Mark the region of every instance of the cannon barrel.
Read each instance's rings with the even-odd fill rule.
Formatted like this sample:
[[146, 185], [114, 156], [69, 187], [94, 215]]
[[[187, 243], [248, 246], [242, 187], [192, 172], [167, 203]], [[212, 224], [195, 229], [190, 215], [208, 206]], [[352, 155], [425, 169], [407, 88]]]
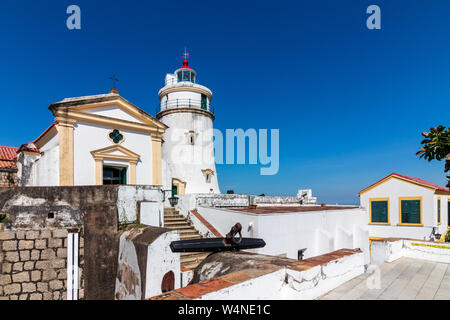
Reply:
[[263, 248], [266, 244], [263, 239], [253, 238], [244, 238], [237, 244], [229, 241], [225, 238], [204, 238], [202, 239], [183, 240], [175, 241], [171, 242], [170, 247], [173, 252], [211, 252], [230, 251], [234, 251], [247, 249]]

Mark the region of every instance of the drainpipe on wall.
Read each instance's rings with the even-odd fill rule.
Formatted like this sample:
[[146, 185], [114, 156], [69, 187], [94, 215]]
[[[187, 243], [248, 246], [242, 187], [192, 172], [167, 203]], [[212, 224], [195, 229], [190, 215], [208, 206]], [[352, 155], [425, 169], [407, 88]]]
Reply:
[[67, 254], [67, 300], [78, 300], [79, 266], [78, 268], [79, 246], [79, 233], [77, 232], [69, 231], [68, 235]]

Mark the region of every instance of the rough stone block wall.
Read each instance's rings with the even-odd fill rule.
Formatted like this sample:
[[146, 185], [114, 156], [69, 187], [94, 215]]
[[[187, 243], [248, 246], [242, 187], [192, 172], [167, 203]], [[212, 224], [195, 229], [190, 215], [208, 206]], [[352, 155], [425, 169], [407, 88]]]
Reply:
[[[68, 230], [60, 229], [26, 230], [0, 230], [0, 300], [65, 300], [67, 295], [67, 241]], [[79, 299], [83, 299], [84, 295], [83, 269], [84, 265], [84, 239], [80, 235], [79, 252], [79, 277], [80, 281], [79, 288]]]
[[[66, 285], [62, 270], [66, 268], [66, 258], [60, 258], [67, 245], [65, 239], [58, 236], [58, 229], [70, 230], [74, 229], [83, 231], [83, 239], [80, 244], [81, 255], [80, 260], [82, 271], [81, 276], [82, 282], [80, 296], [87, 300], [114, 300], [117, 271], [120, 232], [119, 228], [119, 191], [125, 186], [110, 186], [37, 187], [22, 187], [0, 188], [0, 213], [5, 214], [10, 231], [14, 229], [17, 234], [7, 236], [0, 230], [3, 237], [11, 237], [11, 239], [0, 239], [0, 272], [3, 268], [3, 262], [10, 264], [6, 269], [6, 274], [0, 273], [0, 282], [3, 281], [3, 275], [8, 284], [0, 283], [0, 298], [4, 293], [6, 287], [9, 296], [20, 298], [23, 289], [36, 291], [26, 292], [29, 298], [48, 298], [52, 293], [52, 299], [65, 297]], [[134, 188], [134, 192], [126, 192], [126, 197], [122, 196], [120, 203], [120, 208], [136, 212], [138, 195], [142, 195], [148, 190], [155, 190], [155, 186], [126, 186], [127, 191]], [[18, 230], [40, 230], [39, 235], [32, 239], [23, 238]], [[17, 245], [16, 251], [3, 251], [4, 241], [17, 241], [5, 244], [5, 248]], [[17, 276], [13, 280], [13, 274], [28, 271], [23, 281]], [[13, 264], [18, 262], [17, 268], [23, 265], [24, 271], [13, 270]], [[44, 279], [44, 272], [49, 269], [45, 276], [47, 280], [37, 280], [39, 275]], [[26, 265], [31, 270], [25, 270], [25, 263], [29, 261], [34, 261]], [[32, 278], [31, 271], [41, 271], [34, 273], [36, 278]], [[44, 283], [38, 287], [39, 282], [48, 283], [48, 290]], [[20, 244], [20, 240], [31, 241]], [[51, 236], [44, 231], [51, 230]], [[37, 260], [37, 251], [40, 252]], [[67, 231], [63, 231], [65, 237]], [[64, 259], [64, 265], [60, 259]]]
[[8, 169], [6, 170], [0, 170], [0, 187], [8, 187], [17, 186], [18, 181], [17, 180], [17, 170], [12, 169]]

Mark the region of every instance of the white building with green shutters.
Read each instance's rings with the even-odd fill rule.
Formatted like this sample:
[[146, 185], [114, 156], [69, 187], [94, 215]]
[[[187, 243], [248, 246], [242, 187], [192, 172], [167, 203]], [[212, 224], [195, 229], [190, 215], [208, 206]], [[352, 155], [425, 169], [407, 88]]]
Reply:
[[361, 206], [367, 209], [369, 216], [369, 236], [372, 238], [382, 237], [422, 239], [429, 240], [435, 227], [435, 233], [445, 235], [449, 226], [449, 212], [450, 190], [421, 179], [411, 177], [395, 173], [393, 173], [364, 189], [359, 193]]

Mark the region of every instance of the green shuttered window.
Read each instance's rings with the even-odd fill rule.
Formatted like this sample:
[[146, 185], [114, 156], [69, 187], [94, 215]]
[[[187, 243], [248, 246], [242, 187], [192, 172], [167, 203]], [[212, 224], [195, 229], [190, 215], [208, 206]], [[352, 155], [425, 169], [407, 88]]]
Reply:
[[389, 205], [387, 200], [372, 200], [371, 203], [371, 223], [387, 223], [389, 222], [388, 211], [388, 205]]
[[406, 224], [421, 224], [421, 200], [416, 199], [418, 200], [401, 200], [401, 223]]
[[442, 223], [441, 222], [441, 199], [438, 199], [437, 203], [438, 209], [437, 207], [438, 219], [438, 224]]

